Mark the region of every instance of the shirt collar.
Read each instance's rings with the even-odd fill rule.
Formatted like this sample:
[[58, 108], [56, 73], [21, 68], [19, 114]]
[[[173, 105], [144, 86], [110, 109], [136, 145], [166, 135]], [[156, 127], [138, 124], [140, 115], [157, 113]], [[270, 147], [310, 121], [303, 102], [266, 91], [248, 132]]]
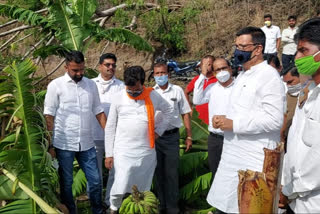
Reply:
[[84, 79], [86, 77], [81, 78], [83, 79], [77, 83], [72, 79], [71, 78], [67, 72], [66, 72], [64, 76], [63, 77], [65, 81], [65, 82], [69, 82], [79, 85], [84, 85], [82, 86], [86, 85]]
[[160, 90], [165, 93], [166, 92], [167, 92], [171, 89], [172, 85], [169, 81], [168, 86], [165, 90], [162, 90], [158, 84], [157, 83], [154, 87], [154, 89], [159, 90]]
[[114, 83], [115, 81], [115, 77], [114, 76], [109, 80], [105, 81], [101, 76], [101, 74], [99, 74], [96, 80], [96, 82], [98, 82], [102, 84], [103, 85], [110, 85]]

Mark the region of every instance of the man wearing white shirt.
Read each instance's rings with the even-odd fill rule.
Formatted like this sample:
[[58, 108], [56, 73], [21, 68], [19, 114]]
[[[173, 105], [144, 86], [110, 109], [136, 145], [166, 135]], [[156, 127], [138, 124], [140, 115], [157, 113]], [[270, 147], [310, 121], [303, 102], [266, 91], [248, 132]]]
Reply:
[[233, 82], [232, 71], [230, 64], [226, 59], [222, 58], [216, 58], [213, 63], [213, 70], [215, 75], [219, 82], [211, 85], [209, 85], [204, 91], [203, 88], [204, 80], [206, 75], [207, 69], [204, 67], [201, 68], [201, 72], [199, 79], [196, 81], [195, 86], [193, 98], [193, 103], [197, 105], [204, 103], [209, 103], [209, 124], [208, 129], [210, 133], [208, 137], [208, 154], [209, 166], [212, 173], [213, 179], [215, 175], [220, 161], [223, 145], [224, 132], [220, 129], [215, 129], [212, 125], [212, 119], [214, 115], [226, 115], [226, 111], [228, 104], [229, 97], [233, 86]]
[[[178, 169], [179, 165], [179, 140], [180, 138], [179, 129], [182, 125], [181, 117], [183, 120], [187, 133], [187, 137], [185, 142], [187, 151], [192, 147], [192, 136], [190, 118], [191, 109], [182, 89], [180, 86], [174, 85], [168, 82], [168, 68], [166, 63], [156, 63], [154, 66], [154, 76], [156, 83], [154, 90], [160, 94], [170, 105], [173, 109], [173, 117], [165, 132], [156, 141], [157, 165], [155, 173], [156, 178], [156, 182], [155, 184], [160, 202], [160, 213], [176, 214], [179, 213], [178, 203], [179, 195], [179, 185], [178, 181], [179, 177]], [[164, 120], [162, 112], [156, 112], [156, 122]]]
[[94, 143], [92, 135], [92, 127], [91, 122], [93, 113], [103, 129], [106, 123], [106, 117], [101, 106], [96, 85], [93, 81], [83, 77], [85, 67], [84, 64], [84, 57], [82, 53], [78, 51], [71, 51], [66, 54], [66, 63], [65, 67], [67, 71], [65, 75], [54, 80], [48, 85], [47, 92], [45, 99], [44, 110], [48, 131], [53, 131], [53, 144], [49, 145], [49, 152], [54, 158], [56, 154], [59, 164], [60, 188], [61, 202], [67, 206], [71, 214], [77, 213], [72, 193], [73, 173], [73, 164], [74, 158], [76, 158], [87, 179], [89, 188], [89, 193], [92, 210], [94, 214], [102, 213], [101, 199], [102, 189], [101, 181], [97, 163], [96, 152], [94, 147]]
[[288, 21], [289, 27], [283, 30], [282, 35], [283, 48], [282, 55], [282, 63], [283, 69], [287, 69], [291, 63], [292, 64], [294, 61], [294, 59], [296, 51], [297, 46], [295, 42], [294, 41], [294, 35], [295, 35], [298, 28], [296, 26], [296, 16], [292, 16], [294, 15], [288, 17]]
[[[105, 166], [109, 169], [114, 168], [115, 173], [114, 182], [111, 188], [110, 199], [110, 206], [111, 212], [115, 213], [120, 207], [125, 193], [130, 193], [133, 185], [136, 185], [140, 191], [146, 191], [150, 190], [153, 176], [156, 165], [156, 153], [154, 148], [155, 140], [164, 133], [171, 121], [173, 109], [166, 100], [151, 88], [144, 87], [145, 73], [142, 67], [138, 66], [133, 66], [126, 69], [124, 73], [124, 80], [126, 88], [116, 94], [113, 98], [109, 113], [108, 122], [105, 129]], [[156, 111], [161, 111], [163, 115], [163, 119], [159, 123], [155, 123], [154, 115]]]
[[280, 203], [283, 207], [289, 201], [289, 206], [294, 213], [320, 213], [320, 181], [319, 177], [320, 171], [320, 137], [319, 133], [320, 127], [320, 18], [313, 18], [300, 25], [295, 38], [297, 42], [297, 53], [295, 59], [296, 66], [300, 75], [309, 76], [312, 78], [300, 94], [288, 137], [287, 146], [287, 153], [285, 154], [284, 161], [282, 183], [282, 195]]
[[[117, 59], [115, 55], [111, 53], [107, 53], [100, 56], [98, 69], [100, 73], [96, 78], [92, 79], [96, 84], [97, 86], [102, 107], [104, 108], [104, 112], [107, 117], [109, 112], [112, 96], [116, 93], [123, 89], [124, 89], [124, 83], [115, 77]], [[104, 144], [104, 131], [98, 123], [96, 119], [93, 116], [93, 133], [94, 141], [96, 148], [98, 164], [101, 179], [103, 184], [102, 172], [102, 167], [105, 149]], [[106, 191], [105, 203], [110, 207], [109, 197], [110, 199], [110, 192], [113, 181], [114, 174], [113, 170], [110, 170], [109, 173], [107, 186]]]
[[251, 170], [261, 172], [263, 168], [264, 156], [264, 148], [275, 149], [280, 139], [280, 129], [283, 123], [284, 107], [284, 90], [282, 81], [277, 71], [263, 60], [263, 53], [265, 42], [265, 35], [260, 28], [252, 27], [247, 27], [237, 32], [235, 41], [236, 49], [234, 55], [236, 65], [241, 64], [243, 69], [239, 74], [234, 83], [229, 99], [229, 104], [226, 110], [226, 115], [215, 115], [212, 122], [213, 128], [219, 128], [224, 131], [224, 138], [222, 155], [216, 175], [207, 198], [208, 203], [222, 212], [227, 213], [239, 213], [237, 191], [239, 182], [238, 175], [238, 170]]
[[268, 14], [264, 15], [265, 26], [264, 26], [261, 28], [265, 34], [266, 40], [264, 52], [264, 54], [270, 54], [277, 55], [277, 54], [279, 51], [281, 40], [281, 36], [280, 29], [279, 27], [272, 24], [272, 18], [271, 14]]

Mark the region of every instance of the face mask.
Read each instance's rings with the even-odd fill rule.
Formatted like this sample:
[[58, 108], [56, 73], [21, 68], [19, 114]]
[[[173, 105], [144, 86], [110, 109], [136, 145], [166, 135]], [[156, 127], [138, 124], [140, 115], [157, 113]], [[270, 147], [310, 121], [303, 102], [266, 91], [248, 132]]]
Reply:
[[161, 76], [154, 76], [156, 83], [160, 86], [164, 86], [168, 81], [168, 75], [163, 75]]
[[236, 49], [234, 53], [234, 63], [237, 68], [238, 66], [243, 64], [249, 61], [251, 58], [252, 51], [243, 51]]
[[141, 91], [136, 91], [126, 90], [127, 93], [132, 97], [137, 97], [142, 93], [142, 89]]
[[295, 85], [287, 85], [288, 90], [288, 94], [292, 95], [293, 96], [298, 96], [301, 89], [302, 89], [301, 84], [302, 83], [299, 83]]
[[316, 73], [320, 66], [320, 61], [318, 62], [315, 61], [314, 57], [320, 53], [320, 51], [319, 51], [313, 55], [303, 57], [295, 60], [295, 64], [297, 68], [299, 73], [303, 75], [308, 75], [310, 76]]
[[216, 79], [217, 78], [219, 82], [223, 83], [227, 82], [230, 78], [230, 73], [228, 71], [224, 70], [221, 71], [216, 75]]
[[265, 26], [270, 27], [272, 22], [270, 21], [265, 21], [264, 24], [265, 22]]
[[77, 76], [76, 75], [71, 78], [76, 82], [76, 83], [81, 81], [83, 77], [83, 75]]

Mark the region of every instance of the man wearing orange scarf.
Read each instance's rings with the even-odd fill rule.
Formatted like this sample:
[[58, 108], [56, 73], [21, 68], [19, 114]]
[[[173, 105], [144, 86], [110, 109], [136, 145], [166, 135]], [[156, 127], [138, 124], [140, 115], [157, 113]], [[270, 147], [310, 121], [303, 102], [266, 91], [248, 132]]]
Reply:
[[[166, 100], [151, 88], [147, 88], [143, 86], [145, 78], [145, 73], [142, 67], [138, 66], [133, 66], [125, 70], [124, 75], [124, 80], [126, 88], [113, 96], [114, 98], [111, 105], [107, 125], [105, 131], [105, 155], [106, 153], [105, 166], [109, 169], [114, 168], [115, 174], [114, 182], [111, 188], [110, 199], [110, 209], [113, 214], [120, 208], [124, 193], [130, 193], [133, 185], [137, 185], [140, 191], [146, 191], [150, 189], [154, 172], [156, 165], [156, 153], [154, 148], [155, 140], [164, 133], [167, 128], [173, 113], [173, 109]], [[163, 114], [163, 120], [155, 124], [154, 117], [155, 111], [161, 111]]]

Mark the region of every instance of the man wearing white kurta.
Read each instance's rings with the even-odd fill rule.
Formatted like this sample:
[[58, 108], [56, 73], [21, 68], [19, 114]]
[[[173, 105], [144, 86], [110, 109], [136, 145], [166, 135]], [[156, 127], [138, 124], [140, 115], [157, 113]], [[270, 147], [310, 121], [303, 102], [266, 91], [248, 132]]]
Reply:
[[[113, 95], [123, 89], [124, 89], [124, 83], [116, 78], [115, 77], [116, 65], [117, 59], [115, 55], [111, 53], [107, 53], [100, 56], [98, 69], [100, 73], [96, 78], [92, 79], [96, 84], [98, 89], [100, 101], [102, 106], [104, 110], [105, 115], [108, 116], [109, 111], [111, 103], [111, 99]], [[97, 154], [97, 158], [100, 175], [103, 185], [102, 168], [102, 164], [105, 150], [104, 143], [104, 131], [98, 123], [94, 117], [93, 120], [93, 136]], [[109, 207], [110, 205], [109, 201], [111, 186], [113, 182], [114, 175], [113, 170], [110, 170], [108, 180], [106, 191], [105, 202]]]
[[265, 26], [264, 26], [261, 28], [265, 34], [266, 38], [265, 46], [264, 51], [265, 54], [270, 54], [275, 55], [279, 52], [281, 41], [281, 36], [280, 29], [279, 27], [272, 24], [272, 18], [271, 14], [268, 14], [264, 15]]
[[[285, 197], [281, 197], [280, 204], [285, 205], [288, 201], [283, 199], [287, 198], [292, 202], [288, 205], [294, 213], [320, 213], [320, 148], [320, 58], [320, 18], [315, 18], [307, 21], [300, 26], [298, 31], [296, 37], [298, 43], [295, 61], [298, 71], [302, 75], [312, 76], [311, 82], [307, 84], [308, 90], [303, 89], [300, 95], [291, 127], [289, 133], [287, 144], [287, 153], [285, 153], [282, 182], [282, 192]], [[308, 94], [305, 97], [303, 93]]]
[[[110, 169], [114, 166], [115, 176], [114, 182], [111, 188], [110, 199], [110, 207], [112, 211], [118, 210], [121, 206], [122, 198], [125, 193], [130, 193], [133, 185], [136, 185], [140, 191], [146, 191], [150, 189], [154, 172], [156, 165], [156, 153], [154, 148], [154, 139], [162, 135], [167, 128], [174, 108], [169, 105], [167, 101], [151, 88], [145, 88], [143, 85], [145, 78], [145, 73], [141, 66], [133, 66], [125, 70], [124, 75], [124, 81], [127, 88], [117, 93], [112, 101], [107, 124], [105, 131], [105, 148], [106, 158], [105, 163], [106, 167]], [[163, 114], [163, 120], [159, 123], [154, 125], [154, 129], [150, 131], [150, 124], [155, 119], [148, 115], [154, 115], [155, 111], [161, 111]], [[149, 92], [145, 99], [139, 99], [139, 97], [144, 95], [148, 90]], [[153, 108], [150, 111], [150, 100], [151, 100]], [[154, 136], [153, 141], [150, 139]]]
[[221, 157], [223, 145], [224, 132], [220, 129], [215, 129], [212, 125], [212, 119], [214, 115], [226, 115], [226, 112], [230, 95], [232, 90], [234, 80], [233, 80], [231, 67], [229, 63], [226, 59], [220, 58], [216, 58], [213, 63], [213, 70], [215, 75], [219, 82], [208, 86], [204, 91], [203, 86], [207, 70], [206, 67], [201, 67], [201, 71], [202, 73], [198, 79], [195, 83], [194, 93], [193, 98], [193, 103], [197, 105], [204, 103], [209, 103], [209, 124], [208, 129], [210, 133], [208, 137], [208, 156], [209, 166], [212, 173], [213, 179], [216, 173]]
[[[154, 77], [157, 84], [154, 87], [155, 91], [159, 93], [173, 108], [173, 116], [171, 121], [163, 135], [156, 140], [157, 165], [155, 173], [155, 185], [160, 203], [160, 213], [174, 214], [179, 213], [178, 201], [179, 199], [179, 175], [178, 171], [179, 163], [179, 140], [180, 138], [179, 129], [182, 125], [181, 117], [183, 120], [187, 135], [185, 143], [186, 147], [185, 151], [187, 152], [192, 146], [192, 135], [190, 117], [191, 108], [190, 107], [183, 90], [180, 86], [174, 85], [168, 82], [168, 68], [166, 63], [156, 63], [154, 66]], [[156, 122], [164, 120], [162, 112], [156, 112]]]
[[282, 80], [276, 70], [263, 60], [263, 53], [265, 42], [265, 35], [261, 29], [254, 27], [248, 27], [239, 31], [236, 35], [235, 63], [242, 65], [244, 71], [241, 72], [235, 81], [230, 97], [229, 103], [225, 116], [216, 115], [213, 119], [213, 127], [224, 130], [224, 142], [222, 155], [218, 170], [208, 195], [207, 200], [211, 205], [217, 208], [220, 212], [235, 213], [239, 212], [238, 205], [237, 187], [239, 182], [238, 175], [238, 170], [244, 170], [249, 169], [255, 171], [262, 171], [264, 158], [264, 153], [263, 148], [275, 149], [280, 139], [280, 129], [283, 123], [284, 107], [284, 92]]

